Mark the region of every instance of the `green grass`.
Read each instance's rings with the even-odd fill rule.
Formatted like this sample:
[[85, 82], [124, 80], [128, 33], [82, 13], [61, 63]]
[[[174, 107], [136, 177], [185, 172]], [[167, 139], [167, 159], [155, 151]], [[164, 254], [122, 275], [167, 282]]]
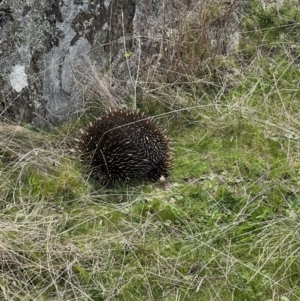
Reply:
[[[165, 112], [159, 123], [167, 129], [172, 141], [174, 164], [170, 179], [166, 184], [151, 183], [107, 189], [92, 181], [73, 151], [73, 139], [89, 114], [52, 132], [47, 132], [0, 123], [0, 300], [121, 300], [169, 301], [228, 300], [296, 301], [300, 299], [300, 180], [298, 83], [299, 79], [297, 31], [300, 15], [293, 1], [287, 1], [283, 7], [265, 2], [266, 7], [261, 10], [261, 1], [252, 1], [244, 21], [240, 49], [231, 57], [218, 56], [218, 83], [224, 81], [224, 85], [217, 92], [217, 83], [211, 94], [201, 91], [196, 82], [177, 86], [176, 95], [171, 94], [173, 88], [164, 90], [174, 102], [164, 106], [159, 112]], [[145, 110], [155, 111], [157, 104], [153, 102]], [[231, 76], [226, 81], [220, 76], [230, 71]], [[156, 99], [155, 92], [147, 97]]]

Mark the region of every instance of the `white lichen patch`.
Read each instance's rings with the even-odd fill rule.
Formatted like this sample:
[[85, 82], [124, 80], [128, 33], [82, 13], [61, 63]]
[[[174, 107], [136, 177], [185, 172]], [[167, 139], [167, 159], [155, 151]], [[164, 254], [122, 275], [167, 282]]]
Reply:
[[104, 5], [107, 10], [111, 2], [111, 0], [104, 0]]
[[108, 29], [108, 23], [106, 21], [102, 27], [103, 31], [104, 30]]
[[25, 66], [19, 65], [15, 65], [12, 70], [11, 74], [10, 75], [10, 79], [11, 85], [17, 92], [21, 92], [23, 88], [28, 86], [27, 78], [27, 74], [25, 72]]

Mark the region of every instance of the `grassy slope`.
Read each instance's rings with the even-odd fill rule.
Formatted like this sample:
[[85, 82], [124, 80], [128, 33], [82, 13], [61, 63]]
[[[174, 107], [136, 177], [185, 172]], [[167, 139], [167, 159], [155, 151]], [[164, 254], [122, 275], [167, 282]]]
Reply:
[[57, 132], [46, 133], [0, 124], [0, 207], [0, 300], [160, 300], [166, 301], [185, 300], [300, 300], [299, 179], [299, 68], [298, 63], [299, 13], [292, 0], [282, 7], [270, 4], [264, 10], [253, 0], [249, 15], [245, 17], [240, 51], [231, 58], [219, 58], [218, 70], [230, 75], [227, 84], [229, 88], [221, 94], [215, 89], [199, 103], [196, 99], [202, 97], [196, 87], [191, 94], [182, 92], [180, 102], [199, 107], [182, 112], [170, 111], [166, 119], [173, 142], [175, 163], [170, 182], [166, 187], [155, 184], [104, 189], [87, 179], [70, 147], [72, 138], [78, 130], [78, 124], [69, 124]]

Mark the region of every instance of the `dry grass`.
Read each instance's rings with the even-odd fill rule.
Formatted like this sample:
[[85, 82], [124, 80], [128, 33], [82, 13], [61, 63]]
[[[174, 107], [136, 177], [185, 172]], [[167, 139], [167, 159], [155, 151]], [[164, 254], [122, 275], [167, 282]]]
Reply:
[[[299, 179], [299, 122], [297, 53], [291, 45], [297, 45], [297, 8], [275, 7], [265, 1], [264, 14], [259, 9], [262, 1], [254, 1], [250, 16], [245, 16], [241, 48], [231, 56], [225, 56], [216, 50], [210, 59], [209, 48], [197, 63], [192, 64], [199, 55], [196, 44], [205, 41], [211, 46], [205, 27], [211, 25], [210, 20], [220, 20], [230, 13], [231, 6], [221, 7], [216, 16], [212, 9], [213, 1], [207, 1], [205, 6], [189, 15], [183, 10], [184, 19], [176, 34], [161, 37], [168, 48], [164, 55], [164, 65], [153, 58], [146, 69], [141, 55], [141, 72], [136, 84], [139, 92], [133, 102], [162, 119], [173, 141], [175, 163], [169, 185], [147, 184], [106, 189], [93, 182], [78, 161], [73, 149], [73, 141], [79, 129], [95, 110], [122, 104], [108, 85], [108, 76], [101, 76], [92, 68], [86, 71], [89, 84], [80, 86], [91, 101], [78, 114], [79, 118], [51, 132], [45, 132], [21, 125], [0, 123], [0, 300], [161, 300], [167, 301], [200, 300], [298, 300], [300, 296], [299, 283], [300, 260]], [[257, 27], [268, 17], [270, 24], [257, 33]], [[255, 39], [257, 34], [264, 36], [264, 43]], [[200, 32], [196, 30], [202, 21], [206, 22]], [[281, 25], [285, 22], [290, 25], [291, 31]], [[272, 9], [282, 17], [277, 19]], [[283, 30], [278, 41], [279, 29]]]

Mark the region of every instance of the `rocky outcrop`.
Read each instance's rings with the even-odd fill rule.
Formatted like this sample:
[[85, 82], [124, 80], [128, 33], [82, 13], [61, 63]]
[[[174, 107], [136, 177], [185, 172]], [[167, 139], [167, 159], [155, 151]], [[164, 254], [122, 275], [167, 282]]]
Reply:
[[[6, 115], [17, 121], [32, 122], [40, 126], [54, 125], [63, 120], [80, 108], [86, 96], [87, 87], [93, 80], [93, 74], [105, 74], [109, 70], [109, 79], [106, 83], [112, 94], [115, 93], [113, 85], [116, 79], [126, 87], [130, 87], [138, 69], [138, 64], [144, 53], [151, 54], [156, 53], [158, 60], [162, 44], [161, 37], [167, 24], [174, 21], [178, 12], [183, 6], [188, 7], [191, 1], [130, 0], [50, 0], [46, 1], [34, 0], [29, 1], [11, 0], [0, 0], [0, 87], [1, 91], [0, 100], [0, 112], [2, 116]], [[123, 89], [121, 93], [116, 93], [113, 102], [123, 102], [117, 96], [130, 90]]]

